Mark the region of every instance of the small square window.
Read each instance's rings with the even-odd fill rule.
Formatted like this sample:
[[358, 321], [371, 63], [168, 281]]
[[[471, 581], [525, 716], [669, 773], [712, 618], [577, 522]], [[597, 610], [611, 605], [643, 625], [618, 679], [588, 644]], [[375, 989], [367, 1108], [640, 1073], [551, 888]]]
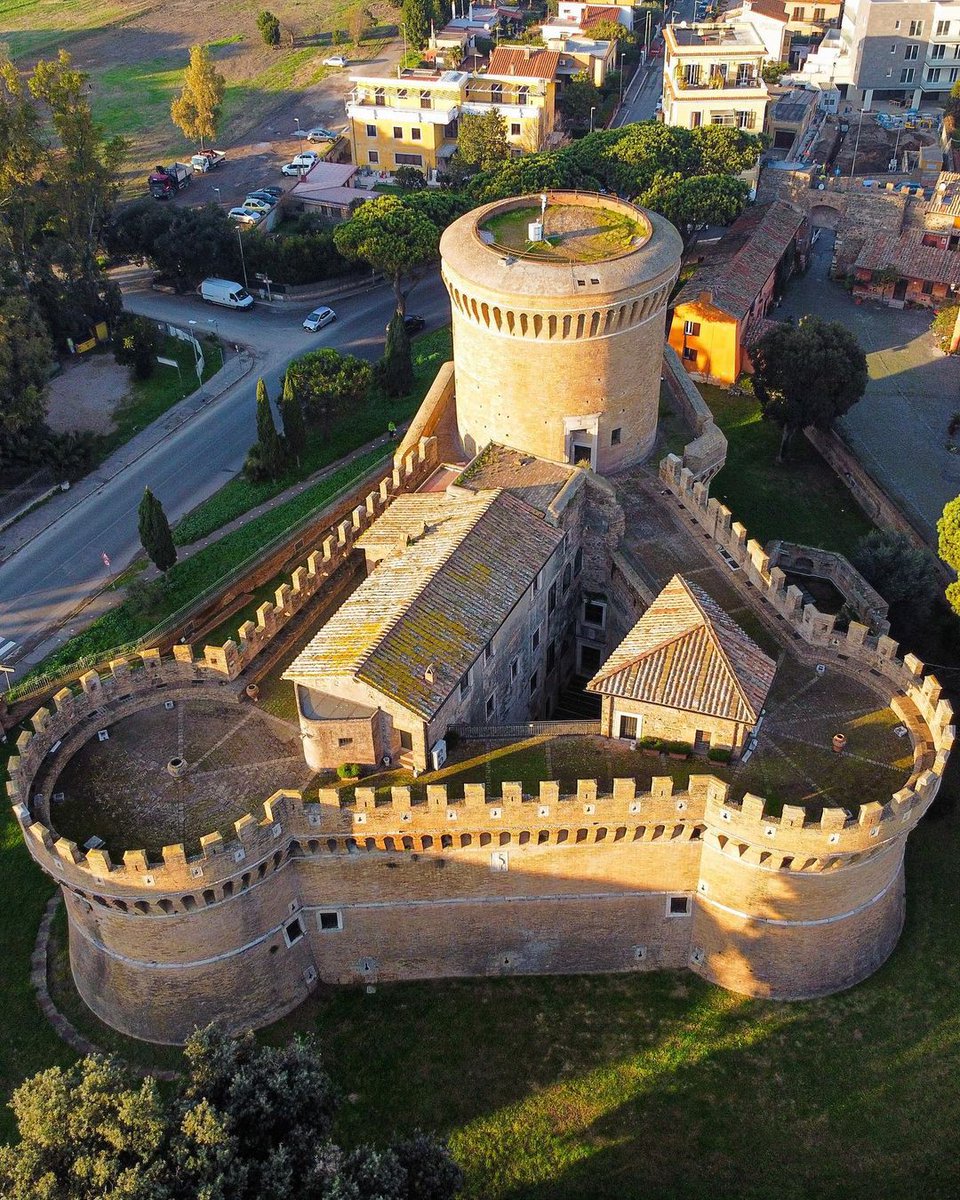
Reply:
[[701, 324], [692, 320], [686, 320], [684, 323], [684, 334], [687, 336], [699, 336], [701, 328]]
[[393, 127], [393, 136], [395, 140], [401, 140], [403, 136], [403, 132], [401, 127]]
[[342, 737], [338, 739], [338, 747], [345, 747], [353, 744], [354, 739], [351, 737]]
[[601, 628], [605, 627], [605, 617], [606, 605], [600, 602], [588, 600], [584, 602], [583, 615], [583, 623]]
[[402, 750], [413, 750], [413, 740], [412, 733], [405, 730], [398, 730], [399, 744]]
[[369, 162], [372, 164], [379, 164], [379, 155], [378, 151], [371, 150], [368, 154]]
[[377, 133], [377, 129], [376, 125], [368, 124], [366, 127], [366, 133], [368, 137], [376, 137]]
[[304, 937], [305, 931], [301, 918], [298, 916], [284, 926], [284, 936], [287, 946], [291, 947]]
[[320, 911], [317, 916], [318, 929], [321, 931], [337, 931], [342, 929], [342, 913], [336, 910]]
[[668, 910], [670, 915], [685, 915], [689, 913], [690, 899], [686, 896], [671, 896], [669, 899], [669, 905]]
[[610, 440], [611, 446], [617, 446], [621, 444], [622, 429], [619, 427], [612, 430]]
[[687, 361], [696, 361], [697, 355], [697, 350], [693, 347], [683, 347], [683, 359]]
[[411, 130], [411, 139], [414, 141], [418, 141], [422, 139], [421, 131], [418, 127]]
[[520, 123], [511, 123], [511, 127], [510, 131], [512, 137], [519, 137], [521, 134], [521, 127]]

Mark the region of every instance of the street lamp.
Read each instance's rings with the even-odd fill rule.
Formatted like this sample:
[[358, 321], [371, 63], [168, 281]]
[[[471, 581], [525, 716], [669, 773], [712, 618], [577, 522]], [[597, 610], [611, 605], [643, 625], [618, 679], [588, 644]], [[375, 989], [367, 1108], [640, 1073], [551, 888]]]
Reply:
[[196, 319], [191, 319], [187, 322], [191, 328], [191, 332], [192, 338], [191, 342], [195, 357], [195, 369], [198, 380], [198, 383], [202, 383], [201, 353], [198, 340], [195, 331], [198, 323]]
[[225, 367], [225, 361], [223, 345], [220, 339], [218, 321], [213, 318], [207, 318], [208, 323], [214, 327], [214, 333], [221, 358], [221, 368]]
[[619, 104], [621, 107], [623, 103], [624, 87], [624, 80], [623, 69], [625, 56], [625, 52], [620, 53], [620, 66], [619, 70], [620, 78], [620, 87]]
[[217, 194], [218, 199], [217, 201], [218, 205], [222, 204], [221, 193], [221, 189], [218, 187], [213, 187], [213, 191]]
[[240, 250], [240, 254], [244, 283], [244, 287], [249, 291], [243, 248], [240, 228], [238, 226], [237, 231], [238, 242]]
[[294, 117], [297, 132], [301, 131], [300, 130], [300, 120], [298, 117]]
[[590, 111], [590, 120], [589, 129], [590, 133], [594, 132], [594, 115], [596, 110], [596, 106], [591, 106]]

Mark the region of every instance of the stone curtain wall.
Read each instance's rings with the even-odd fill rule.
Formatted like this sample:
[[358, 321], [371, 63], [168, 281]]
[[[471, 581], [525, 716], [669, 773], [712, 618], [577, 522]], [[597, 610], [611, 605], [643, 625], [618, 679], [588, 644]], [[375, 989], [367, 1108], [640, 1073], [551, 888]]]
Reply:
[[664, 346], [663, 368], [663, 380], [674, 408], [695, 434], [694, 439], [684, 446], [682, 464], [699, 480], [710, 479], [719, 472], [726, 460], [727, 440], [715, 423], [712, 413], [692, 379], [684, 368], [675, 350], [667, 342]]

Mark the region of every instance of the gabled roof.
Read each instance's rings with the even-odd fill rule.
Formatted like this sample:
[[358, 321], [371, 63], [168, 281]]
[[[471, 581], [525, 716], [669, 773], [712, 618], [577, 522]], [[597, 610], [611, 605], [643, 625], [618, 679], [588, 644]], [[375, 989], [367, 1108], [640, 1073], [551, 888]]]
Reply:
[[725, 18], [732, 20], [740, 18], [748, 19], [751, 14], [760, 15], [786, 23], [790, 20], [784, 0], [749, 0], [749, 4], [740, 4], [735, 9], [729, 10], [724, 13]]
[[[683, 286], [674, 301], [674, 306], [698, 300], [703, 292], [711, 292], [714, 307], [737, 318], [746, 316], [754, 300], [775, 269], [805, 220], [804, 213], [782, 201], [776, 201], [764, 212], [747, 239], [732, 256], [725, 256], [725, 244], [739, 240], [738, 221], [734, 224], [729, 235], [722, 240], [715, 253]], [[755, 221], [755, 213], [749, 213], [746, 220]]]
[[942, 249], [922, 244], [923, 230], [912, 230], [900, 235], [876, 234], [866, 240], [854, 265], [860, 269], [874, 271], [892, 270], [903, 278], [920, 280], [927, 282], [960, 285], [960, 252]]
[[534, 509], [507, 492], [488, 490], [471, 494], [420, 493], [398, 497], [358, 543], [378, 548], [395, 547], [316, 635], [284, 673], [283, 677], [335, 692], [337, 678], [359, 679], [428, 721], [436, 713], [485, 648], [562, 540], [563, 532], [547, 524]]
[[751, 724], [757, 721], [774, 677], [776, 665], [704, 590], [676, 574], [587, 686], [588, 690]]
[[513, 47], [505, 46], [497, 46], [492, 53], [487, 74], [491, 76], [529, 78], [556, 80], [559, 64], [559, 53], [528, 46]]

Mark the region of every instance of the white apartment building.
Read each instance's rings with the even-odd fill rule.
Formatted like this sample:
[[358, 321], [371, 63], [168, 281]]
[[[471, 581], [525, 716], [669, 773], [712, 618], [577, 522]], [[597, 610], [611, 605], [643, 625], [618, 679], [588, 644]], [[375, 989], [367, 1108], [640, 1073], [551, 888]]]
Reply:
[[724, 22], [689, 25], [667, 25], [664, 30], [665, 54], [663, 97], [663, 118], [665, 123], [686, 128], [695, 128], [704, 124], [730, 125], [755, 133], [763, 132], [768, 92], [760, 72], [769, 52], [758, 32], [747, 22]]

